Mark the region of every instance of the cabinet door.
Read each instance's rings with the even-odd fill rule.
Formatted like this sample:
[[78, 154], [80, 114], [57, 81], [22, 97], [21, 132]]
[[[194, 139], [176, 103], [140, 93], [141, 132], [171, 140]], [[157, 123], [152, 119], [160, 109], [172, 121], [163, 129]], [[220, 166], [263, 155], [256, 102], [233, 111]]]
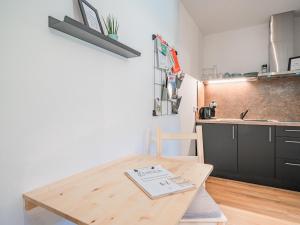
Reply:
[[278, 158], [276, 161], [276, 170], [277, 178], [279, 178], [281, 180], [299, 187], [300, 185], [300, 160], [290, 159], [282, 159]]
[[238, 125], [238, 166], [239, 174], [251, 177], [273, 178], [275, 173], [275, 131], [274, 127], [270, 126], [244, 125]]
[[300, 138], [300, 129], [299, 127], [295, 127], [289, 126], [290, 127], [285, 126], [287, 127], [276, 127], [276, 135], [282, 137], [293, 137], [297, 138], [296, 137]]
[[213, 164], [214, 168], [213, 175], [219, 172], [230, 173], [237, 173], [237, 125], [221, 124], [204, 124], [203, 127], [204, 154], [205, 163]]
[[300, 138], [282, 137], [277, 137], [276, 140], [276, 157], [278, 158], [295, 159], [299, 159], [300, 161]]

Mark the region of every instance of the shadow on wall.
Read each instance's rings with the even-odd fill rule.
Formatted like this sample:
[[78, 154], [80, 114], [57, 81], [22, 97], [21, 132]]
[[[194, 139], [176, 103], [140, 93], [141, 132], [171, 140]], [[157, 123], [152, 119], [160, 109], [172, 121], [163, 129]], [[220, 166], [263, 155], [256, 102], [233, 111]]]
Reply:
[[82, 23], [83, 23], [82, 15], [80, 11], [78, 0], [73, 0], [73, 13], [74, 19]]
[[24, 212], [24, 218], [25, 224], [36, 225], [74, 225], [74, 223], [72, 223], [48, 211], [38, 207], [27, 212], [25, 210]]
[[[157, 117], [153, 118], [153, 119], [157, 125], [147, 130], [146, 135], [146, 154], [153, 156], [156, 156], [156, 137], [157, 127], [161, 127], [159, 128], [164, 132], [178, 132], [179, 129], [180, 131], [179, 125], [176, 121], [177, 115], [172, 115], [174, 116], [169, 116]], [[181, 151], [181, 143], [178, 141], [172, 141], [164, 140], [162, 143], [162, 151], [163, 155], [167, 156], [171, 156], [180, 155]], [[171, 127], [168, 126], [170, 122], [171, 121], [176, 122], [176, 125], [175, 123], [173, 124], [177, 126]]]

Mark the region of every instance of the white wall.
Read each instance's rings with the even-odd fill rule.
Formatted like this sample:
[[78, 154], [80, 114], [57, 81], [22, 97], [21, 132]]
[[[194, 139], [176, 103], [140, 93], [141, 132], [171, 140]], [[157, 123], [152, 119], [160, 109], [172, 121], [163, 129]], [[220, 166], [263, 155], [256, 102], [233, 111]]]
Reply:
[[[203, 53], [203, 68], [210, 68], [214, 65], [217, 65], [218, 73], [242, 73], [260, 71], [261, 65], [268, 64], [269, 27], [267, 23], [261, 25], [219, 33], [208, 35], [204, 37], [204, 48], [199, 48]], [[294, 55], [299, 57], [300, 53], [300, 16], [295, 19], [295, 41], [294, 45], [295, 49]]]
[[[184, 70], [188, 75], [186, 76], [179, 93], [183, 98], [181, 103], [180, 112], [180, 126], [182, 131], [189, 132], [193, 132], [194, 130], [195, 113], [193, 111], [193, 107], [197, 107], [197, 79], [200, 79], [202, 69], [203, 55], [203, 36], [199, 28], [186, 9], [180, 1], [179, 8], [179, 27], [178, 44], [179, 58], [181, 62], [182, 66]], [[184, 154], [193, 154], [195, 149], [194, 142], [188, 141], [182, 141], [181, 144]]]
[[[183, 97], [181, 103], [179, 116], [180, 118], [180, 126], [182, 131], [189, 132], [194, 132], [195, 124], [195, 114], [194, 110], [197, 106], [197, 84], [198, 80], [197, 80], [193, 77], [189, 75], [186, 75], [182, 84], [179, 90], [179, 95]], [[194, 141], [183, 141], [181, 142], [182, 150], [182, 154], [185, 155], [195, 155], [195, 148]]]
[[[89, 0], [104, 15], [111, 13], [117, 16], [120, 22], [120, 40], [143, 53], [141, 57], [128, 60], [48, 28], [48, 14], [61, 19], [66, 15], [78, 18], [76, 6], [71, 0], [67, 1], [56, 0], [48, 1], [31, 0], [27, 1], [10, 0], [2, 4], [0, 8], [1, 19], [0, 66], [0, 175], [1, 179], [0, 192], [0, 224], [19, 225], [38, 225], [69, 224], [45, 210], [38, 209], [28, 213], [24, 213], [21, 197], [22, 193], [110, 160], [134, 153], [144, 152], [146, 148], [146, 134], [159, 124], [164, 130], [175, 131], [180, 130], [180, 116], [157, 118], [151, 116], [153, 104], [153, 43], [151, 39], [152, 33], [160, 33], [172, 44], [181, 46], [183, 65], [194, 74], [195, 61], [189, 62], [195, 56], [195, 50], [184, 46], [193, 46], [192, 41], [198, 47], [198, 39], [189, 40], [189, 37], [195, 35], [192, 29], [185, 30], [185, 37], [178, 38], [179, 28], [179, 4], [177, 0], [133, 0], [129, 1], [117, 0]], [[191, 21], [185, 17], [188, 28]], [[173, 145], [174, 150], [178, 149], [178, 145]]]
[[179, 47], [178, 45], [179, 55], [180, 59], [185, 72], [193, 76], [197, 79], [199, 79], [201, 74], [202, 69], [203, 55], [203, 36], [199, 28], [190, 15], [182, 3], [180, 1], [179, 10]]
[[260, 71], [261, 65], [268, 63], [268, 25], [266, 24], [235, 30], [219, 33], [208, 35], [204, 37], [204, 57], [203, 68], [209, 68], [213, 66], [213, 65], [217, 65], [218, 71], [220, 73], [227, 73], [225, 72], [234, 73], [236, 72], [241, 73]]
[[296, 56], [300, 56], [300, 17], [296, 17], [295, 20], [295, 36], [294, 41], [295, 41], [294, 45], [295, 49], [294, 55]]

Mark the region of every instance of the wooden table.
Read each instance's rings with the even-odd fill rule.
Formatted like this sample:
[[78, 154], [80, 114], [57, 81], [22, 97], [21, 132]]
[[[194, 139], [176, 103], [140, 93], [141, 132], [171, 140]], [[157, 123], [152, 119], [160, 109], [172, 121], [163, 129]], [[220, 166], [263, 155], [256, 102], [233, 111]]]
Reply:
[[[112, 162], [69, 177], [57, 182], [24, 194], [23, 195], [26, 210], [30, 210], [39, 206], [79, 225], [176, 225], [182, 217], [192, 200], [198, 189], [208, 177], [212, 170], [212, 166], [195, 162], [186, 162], [169, 159], [155, 158], [147, 156], [136, 156]], [[159, 164], [168, 169], [175, 174], [191, 180], [195, 183], [197, 188], [193, 190], [152, 200], [131, 181], [124, 173], [127, 169], [147, 166]]]

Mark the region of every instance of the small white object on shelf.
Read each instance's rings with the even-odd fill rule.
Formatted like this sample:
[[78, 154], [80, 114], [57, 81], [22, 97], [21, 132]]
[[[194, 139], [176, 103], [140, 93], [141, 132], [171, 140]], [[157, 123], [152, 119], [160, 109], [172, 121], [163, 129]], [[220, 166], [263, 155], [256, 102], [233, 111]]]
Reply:
[[126, 170], [125, 174], [144, 192], [152, 199], [154, 199], [172, 194], [178, 193], [194, 189], [195, 185], [190, 182], [190, 181], [183, 178], [175, 175], [169, 171], [165, 169], [160, 165], [151, 166], [135, 169]]

